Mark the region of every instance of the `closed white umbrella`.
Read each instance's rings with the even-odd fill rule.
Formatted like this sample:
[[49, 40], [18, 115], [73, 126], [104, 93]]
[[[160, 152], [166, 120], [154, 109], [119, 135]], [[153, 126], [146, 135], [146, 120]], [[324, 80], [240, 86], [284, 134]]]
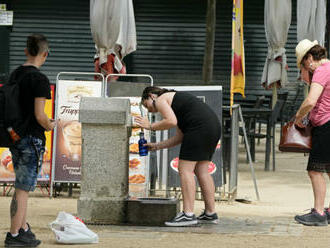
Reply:
[[317, 40], [320, 45], [324, 46], [325, 35], [326, 21], [326, 0], [298, 0], [297, 3], [297, 43], [304, 39], [308, 39], [312, 41]]
[[287, 62], [285, 46], [287, 39], [288, 32], [291, 21], [291, 0], [265, 0], [264, 21], [265, 31], [268, 44], [268, 52], [265, 65], [264, 66], [261, 82], [266, 89], [273, 88], [273, 107], [276, 101], [276, 87], [283, 87], [287, 81]]
[[[134, 13], [132, 0], [90, 0], [90, 23], [92, 36], [96, 47], [96, 58], [99, 58], [99, 66], [107, 62], [108, 58], [112, 58], [114, 60], [114, 65], [117, 72], [120, 72], [122, 68], [122, 59], [130, 53], [136, 50], [136, 33]], [[112, 57], [108, 56], [112, 54]]]
[[[297, 43], [304, 39], [308, 39], [312, 41], [317, 40], [320, 45], [324, 46], [325, 35], [326, 23], [326, 0], [298, 0], [297, 3]], [[309, 86], [305, 85], [304, 96], [307, 97], [308, 91], [308, 87]]]

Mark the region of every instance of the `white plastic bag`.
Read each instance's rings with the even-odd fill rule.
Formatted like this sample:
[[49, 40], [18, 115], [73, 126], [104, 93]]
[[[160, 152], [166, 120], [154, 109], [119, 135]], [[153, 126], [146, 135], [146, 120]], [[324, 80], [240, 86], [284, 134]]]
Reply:
[[50, 227], [54, 233], [57, 242], [60, 243], [72, 244], [85, 243], [98, 243], [98, 235], [87, 228], [85, 224], [80, 220], [76, 217], [72, 215], [62, 211], [60, 211], [55, 221], [50, 223]]

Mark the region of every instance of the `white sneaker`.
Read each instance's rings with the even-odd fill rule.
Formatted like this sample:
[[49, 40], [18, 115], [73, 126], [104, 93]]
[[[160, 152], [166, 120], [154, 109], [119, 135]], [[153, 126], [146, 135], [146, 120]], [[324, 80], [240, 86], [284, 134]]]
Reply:
[[178, 213], [176, 217], [175, 217], [170, 221], [165, 222], [165, 225], [168, 226], [176, 227], [187, 226], [193, 226], [198, 224], [198, 222], [196, 217], [194, 214], [191, 216], [186, 215], [184, 212], [179, 212], [181, 213]]

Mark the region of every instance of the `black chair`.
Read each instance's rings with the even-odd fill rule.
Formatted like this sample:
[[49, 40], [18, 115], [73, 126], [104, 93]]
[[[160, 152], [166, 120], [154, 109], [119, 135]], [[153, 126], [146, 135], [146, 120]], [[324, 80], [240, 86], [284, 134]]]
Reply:
[[[276, 123], [280, 123], [281, 125], [281, 130], [283, 126], [287, 121], [287, 119], [285, 115], [285, 110], [287, 106], [287, 101], [289, 93], [288, 91], [281, 91], [283, 92], [279, 92], [277, 98], [279, 100], [283, 100], [284, 102], [283, 106], [282, 107], [278, 117], [276, 121]], [[261, 131], [261, 127], [262, 123], [267, 123], [267, 120], [262, 119], [258, 119], [260, 120], [257, 120], [258, 124], [258, 133], [262, 132]], [[258, 140], [258, 146], [260, 143], [260, 137]]]
[[[272, 134], [271, 138], [272, 142], [272, 146], [273, 164], [273, 171], [275, 171], [276, 164], [275, 163], [275, 144], [276, 124], [280, 116], [284, 109], [286, 100], [282, 99], [278, 99], [273, 109], [271, 117], [271, 122]], [[281, 121], [281, 129], [282, 127], [283, 123]]]
[[[264, 138], [262, 134], [259, 134], [255, 132], [256, 122], [257, 116], [252, 116], [248, 118], [247, 118], [244, 120], [245, 124], [246, 133], [249, 143], [251, 158], [254, 163], [255, 160], [255, 138], [261, 137]], [[260, 96], [258, 97], [257, 97], [256, 101], [253, 107], [257, 109], [263, 107], [263, 104], [265, 100], [265, 96]], [[240, 127], [239, 131], [239, 135], [243, 137], [244, 137], [244, 135], [242, 127]]]
[[[266, 148], [266, 152], [268, 151], [267, 150], [273, 154], [273, 169], [274, 171], [276, 166], [275, 161], [275, 145], [276, 123], [279, 118], [280, 115], [283, 110], [285, 104], [285, 100], [281, 99], [278, 99], [271, 113], [270, 120], [266, 125], [270, 125], [271, 131], [271, 150]], [[251, 157], [254, 162], [255, 160], [255, 139], [260, 139], [267, 138], [267, 134], [261, 132], [261, 129], [256, 132], [256, 124], [258, 120], [258, 116], [257, 116], [249, 118], [246, 122], [246, 126], [247, 134], [251, 150]], [[240, 134], [241, 136], [241, 131]]]
[[283, 119], [284, 123], [290, 120], [295, 114], [299, 108], [304, 99], [304, 83], [299, 83], [297, 86], [295, 93], [292, 99], [286, 103], [285, 109], [283, 112]]
[[283, 104], [282, 110], [279, 115], [279, 118], [276, 120], [281, 124], [281, 128], [283, 126], [285, 121], [284, 114], [284, 110], [287, 105], [288, 102], [287, 101], [289, 93], [287, 90], [286, 92], [284, 92], [280, 94], [278, 94], [278, 100], [283, 100], [284, 102], [284, 106]]

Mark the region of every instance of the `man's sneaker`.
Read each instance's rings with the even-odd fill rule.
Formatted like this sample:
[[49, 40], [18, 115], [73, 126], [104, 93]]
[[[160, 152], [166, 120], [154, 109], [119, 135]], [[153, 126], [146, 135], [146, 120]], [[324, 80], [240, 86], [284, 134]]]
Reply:
[[327, 217], [327, 221], [329, 225], [330, 223], [330, 209], [329, 208], [325, 208], [325, 212]]
[[322, 215], [320, 215], [313, 207], [310, 212], [306, 214], [302, 215], [296, 215], [294, 219], [298, 222], [305, 225], [310, 226], [326, 226], [328, 225], [327, 216], [326, 214]]
[[216, 213], [214, 213], [210, 215], [206, 214], [205, 209], [201, 215], [197, 217], [197, 219], [199, 223], [208, 224], [217, 224], [219, 221], [219, 219]]
[[178, 213], [176, 217], [175, 217], [170, 221], [165, 222], [165, 225], [168, 226], [177, 227], [186, 226], [190, 226], [197, 225], [198, 223], [198, 222], [195, 215], [194, 214], [191, 216], [186, 215], [184, 212], [179, 212], [181, 213]]
[[27, 235], [21, 232], [19, 232], [18, 236], [14, 237], [8, 232], [6, 236], [5, 243], [5, 247], [37, 247], [41, 242], [40, 240], [32, 239]]
[[34, 233], [33, 233], [29, 224], [27, 223], [26, 223], [28, 227], [28, 230], [26, 231], [22, 228], [20, 228], [19, 232], [23, 232], [26, 234], [24, 235], [30, 236], [31, 239], [36, 239], [36, 237]]

